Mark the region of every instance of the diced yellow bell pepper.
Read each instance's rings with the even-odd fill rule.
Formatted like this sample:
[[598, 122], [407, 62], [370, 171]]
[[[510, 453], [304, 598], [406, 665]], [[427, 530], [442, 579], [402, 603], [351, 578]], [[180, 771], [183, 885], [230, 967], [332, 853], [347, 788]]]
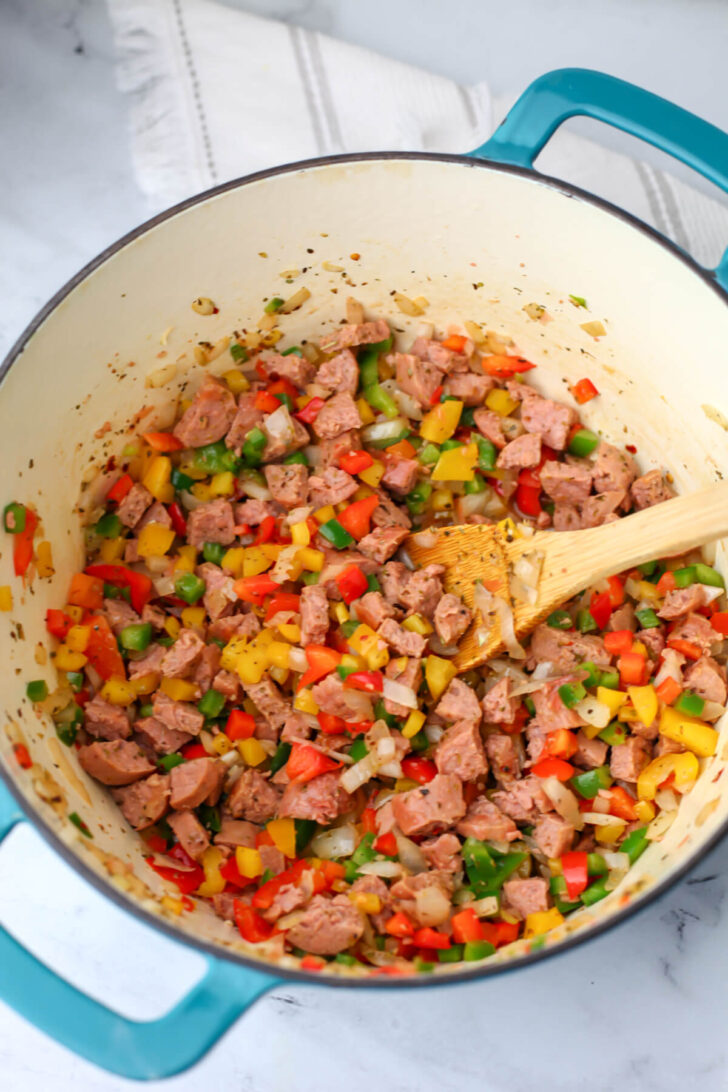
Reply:
[[199, 481], [205, 479], [207, 475], [206, 471], [201, 469], [195, 465], [193, 457], [187, 459], [182, 459], [179, 464], [178, 468], [180, 472], [193, 479], [193, 481]]
[[346, 605], [340, 601], [330, 604], [330, 612], [334, 620], [341, 624], [349, 620], [350, 615]]
[[654, 799], [659, 786], [672, 774], [674, 775], [674, 788], [679, 792], [684, 792], [691, 787], [699, 773], [699, 764], [695, 754], [689, 751], [677, 754], [665, 754], [655, 759], [639, 774], [637, 785], [638, 799], [650, 801]]
[[299, 396], [295, 399], [295, 403], [298, 410], [304, 409], [307, 404], [312, 400], [312, 396], [304, 394]]
[[244, 548], [240, 547], [230, 547], [223, 556], [221, 566], [224, 571], [235, 577], [239, 577], [242, 575], [244, 559]]
[[662, 598], [660, 593], [657, 589], [656, 585], [646, 581], [639, 581], [638, 588], [639, 589], [638, 593], [640, 599], [653, 604], [659, 602]]
[[512, 397], [505, 389], [495, 388], [488, 393], [485, 400], [485, 405], [492, 411], [504, 417], [512, 414], [518, 405], [518, 401]]
[[181, 610], [181, 617], [182, 625], [187, 628], [192, 628], [201, 627], [205, 624], [206, 613], [205, 608], [201, 606], [189, 606]]
[[235, 673], [238, 656], [248, 647], [248, 641], [245, 637], [238, 635], [234, 635], [222, 649], [220, 664], [223, 669]]
[[596, 695], [599, 702], [608, 706], [612, 717], [615, 717], [628, 698], [627, 693], [600, 686], [598, 686]]
[[376, 459], [372, 465], [358, 472], [359, 479], [369, 486], [375, 489], [378, 487], [386, 469], [384, 463]]
[[119, 677], [110, 677], [103, 685], [100, 692], [102, 698], [112, 704], [122, 706], [127, 706], [133, 703], [136, 699], [137, 695], [134, 687], [131, 682]]
[[120, 560], [123, 556], [125, 549], [125, 540], [120, 537], [103, 539], [100, 545], [99, 554], [102, 561], [106, 563], [114, 563]]
[[137, 546], [139, 557], [159, 557], [165, 555], [173, 543], [175, 536], [174, 529], [166, 527], [159, 523], [149, 522], [139, 533]]
[[38, 576], [42, 578], [48, 578], [54, 575], [55, 571], [53, 564], [51, 543], [47, 541], [41, 541], [36, 548], [36, 564]]
[[656, 810], [654, 806], [647, 800], [641, 800], [634, 805], [634, 809], [637, 815], [638, 819], [642, 822], [648, 823], [655, 818]]
[[263, 648], [270, 644], [276, 640], [273, 630], [269, 628], [265, 628], [259, 632], [251, 644], [257, 648]]
[[350, 668], [356, 670], [365, 670], [367, 666], [366, 662], [362, 656], [356, 655], [349, 653], [343, 653], [339, 666], [343, 668]]
[[413, 738], [421, 729], [425, 722], [426, 718], [425, 714], [418, 710], [413, 710], [409, 715], [402, 729], [402, 735], [408, 739]]
[[55, 666], [59, 669], [65, 671], [80, 671], [88, 661], [86, 656], [81, 652], [74, 651], [68, 648], [66, 644], [61, 644], [57, 649], [55, 655]]
[[236, 479], [231, 471], [224, 471], [213, 475], [210, 482], [210, 489], [214, 496], [229, 496], [233, 494], [235, 490]]
[[197, 699], [199, 694], [199, 688], [193, 682], [186, 680], [174, 678], [162, 678], [159, 689], [174, 701], [192, 701]]
[[630, 700], [618, 710], [617, 718], [624, 723], [631, 723], [639, 720], [639, 718], [636, 710]]
[[313, 572], [319, 572], [323, 569], [325, 561], [325, 554], [321, 551], [315, 548], [310, 547], [301, 547], [298, 552], [297, 559], [301, 563], [303, 570]]
[[260, 682], [268, 666], [268, 659], [264, 647], [253, 642], [237, 657], [236, 670], [238, 676], [243, 684], [254, 684]]
[[164, 625], [164, 629], [168, 636], [172, 637], [174, 641], [178, 638], [181, 628], [180, 620], [171, 615], [168, 615], [165, 620]]
[[66, 604], [63, 609], [65, 614], [72, 619], [73, 622], [77, 624], [82, 622], [84, 611], [81, 607], [76, 605]]
[[258, 849], [248, 847], [238, 846], [235, 854], [238, 871], [247, 878], [253, 879], [263, 873], [263, 867], [260, 853]]
[[456, 448], [452, 448], [442, 452], [431, 476], [432, 481], [473, 481], [479, 454], [477, 444], [472, 443]]
[[532, 913], [527, 915], [525, 922], [523, 937], [528, 938], [538, 936], [546, 933], [557, 926], [564, 922], [563, 915], [554, 906], [546, 911]]
[[369, 403], [362, 397], [357, 400], [356, 404], [363, 426], [369, 425], [375, 421], [375, 415]]
[[171, 458], [164, 455], [156, 455], [151, 460], [143, 478], [142, 483], [157, 500], [163, 503], [171, 503], [174, 499], [174, 489], [170, 481], [172, 468]]
[[425, 415], [420, 426], [420, 435], [424, 440], [437, 444], [441, 444], [453, 435], [459, 423], [464, 404], [462, 401], [453, 399], [437, 404]]
[[220, 872], [220, 867], [224, 860], [224, 855], [219, 847], [209, 846], [202, 855], [200, 862], [205, 874], [205, 879], [195, 893], [205, 897], [210, 897], [224, 890], [226, 883]]
[[212, 738], [212, 746], [216, 753], [220, 755], [223, 755], [234, 749], [234, 743], [222, 732], [220, 732]]
[[182, 914], [184, 907], [182, 900], [173, 898], [170, 896], [166, 895], [161, 898], [160, 903], [167, 910], [178, 915]]
[[9, 585], [0, 586], [0, 611], [7, 612], [12, 610], [13, 604], [12, 591]]
[[315, 716], [319, 711], [319, 707], [313, 698], [312, 693], [310, 688], [305, 688], [297, 693], [293, 704], [294, 710]]
[[674, 741], [682, 744], [690, 751], [701, 757], [708, 757], [715, 753], [718, 736], [718, 732], [703, 721], [679, 712], [672, 707], [664, 706], [660, 718], [659, 730], [661, 734]]
[[371, 892], [357, 891], [357, 892], [349, 890], [347, 893], [350, 899], [360, 912], [367, 914], [378, 914], [381, 910], [381, 898], [375, 893]]
[[272, 839], [276, 848], [287, 858], [295, 858], [296, 854], [296, 833], [294, 820], [290, 818], [283, 818], [270, 820], [266, 827], [268, 833]]
[[184, 545], [179, 547], [178, 553], [174, 567], [176, 572], [193, 572], [197, 563], [197, 548], [191, 545]]
[[418, 613], [416, 613], [406, 618], [402, 623], [402, 627], [407, 630], [423, 636], [429, 636], [433, 631], [433, 626], [428, 620]]
[[401, 778], [395, 781], [395, 792], [400, 793], [409, 791], [413, 789], [416, 789], [421, 786], [418, 782], [410, 778]]
[[650, 685], [643, 686], [628, 686], [628, 693], [639, 719], [644, 726], [649, 727], [657, 716], [659, 703], [654, 686]]
[[273, 641], [267, 647], [266, 652], [269, 664], [285, 670], [289, 668], [289, 659], [291, 647], [288, 643], [281, 641]]
[[433, 492], [430, 497], [430, 506], [433, 512], [447, 511], [453, 508], [454, 502], [452, 491], [448, 489], [438, 489]]
[[434, 655], [428, 655], [425, 664], [425, 678], [432, 697], [437, 700], [444, 692], [457, 673], [457, 667], [450, 661]]
[[278, 631], [285, 640], [293, 644], [300, 644], [301, 634], [300, 626], [295, 623], [284, 623], [278, 625]]
[[90, 626], [76, 625], [72, 625], [68, 631], [65, 642], [68, 648], [75, 652], [85, 652], [89, 642], [91, 630]]
[[222, 374], [224, 379], [230, 391], [236, 395], [246, 392], [250, 389], [250, 384], [247, 378], [242, 372], [237, 369], [232, 369]]
[[200, 481], [195, 483], [190, 487], [190, 491], [194, 497], [202, 503], [206, 503], [216, 498], [209, 482], [207, 481]]
[[366, 661], [369, 670], [377, 670], [385, 666], [389, 660], [389, 652], [386, 644], [370, 626], [361, 623], [348, 639], [348, 645], [354, 652], [362, 655]]
[[253, 767], [260, 765], [268, 756], [265, 750], [258, 739], [251, 737], [251, 738], [238, 741], [237, 745], [239, 753], [247, 765]]
[[291, 533], [292, 543], [299, 546], [308, 546], [310, 543], [310, 532], [307, 522], [304, 520], [291, 525], [290, 529]]
[[138, 676], [129, 680], [137, 696], [146, 696], [152, 694], [159, 687], [160, 675], [154, 671], [146, 674]]
[[602, 825], [594, 827], [594, 835], [595, 839], [599, 844], [608, 845], [612, 845], [618, 841], [625, 829], [625, 822], [614, 821], [616, 822], [606, 825]]
[[632, 652], [647, 657], [647, 649], [643, 642], [639, 641], [634, 641], [631, 650]]
[[253, 546], [244, 548], [243, 569], [243, 577], [258, 575], [266, 571], [272, 566], [274, 559], [264, 552], [260, 546]]
[[314, 511], [313, 516], [320, 525], [336, 518], [336, 512], [333, 505], [326, 505]]

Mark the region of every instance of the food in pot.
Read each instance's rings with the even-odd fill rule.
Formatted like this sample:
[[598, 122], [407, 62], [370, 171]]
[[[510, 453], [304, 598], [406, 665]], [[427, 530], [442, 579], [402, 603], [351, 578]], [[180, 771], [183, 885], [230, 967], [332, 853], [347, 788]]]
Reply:
[[[395, 347], [388, 321], [360, 317], [303, 346], [253, 354], [234, 341], [230, 368], [185, 397], [172, 430], [145, 432], [114, 465], [103, 509], [86, 530], [87, 563], [71, 580], [67, 599], [46, 615], [61, 685], [54, 702], [57, 733], [89, 775], [107, 786], [125, 819], [147, 843], [146, 863], [184, 899], [205, 900], [248, 941], [300, 956], [302, 967], [316, 970], [331, 961], [398, 973], [429, 972], [439, 963], [476, 963], [518, 937], [538, 937], [613, 890], [652, 839], [664, 833], [714, 744], [727, 697], [722, 640], [728, 632], [722, 577], [698, 555], [654, 561], [599, 583], [551, 614], [520, 650], [458, 678], [451, 659], [472, 620], [469, 608], [443, 588], [442, 566], [415, 571], [405, 549], [408, 533], [441, 523], [509, 521], [514, 534], [596, 526], [667, 499], [673, 491], [661, 468], [639, 467], [630, 450], [612, 445], [582, 423], [577, 406], [599, 396], [588, 377], [575, 384], [570, 401], [554, 401], [539, 394], [529, 361], [458, 333], [419, 337], [404, 351]], [[19, 577], [52, 565], [49, 544], [34, 542], [39, 520], [32, 509], [12, 501], [3, 516]], [[47, 700], [44, 683], [28, 680], [29, 700]]]

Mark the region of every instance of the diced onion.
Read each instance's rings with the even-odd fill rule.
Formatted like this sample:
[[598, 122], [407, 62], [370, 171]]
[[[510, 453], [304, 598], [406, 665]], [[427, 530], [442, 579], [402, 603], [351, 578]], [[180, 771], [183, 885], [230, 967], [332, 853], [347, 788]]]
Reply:
[[421, 421], [423, 417], [422, 410], [418, 403], [409, 394], [397, 387], [395, 379], [389, 379], [380, 384], [394, 399], [401, 413], [411, 420]]
[[541, 786], [544, 792], [551, 801], [557, 813], [577, 830], [583, 829], [584, 823], [584, 817], [580, 811], [576, 795], [568, 789], [554, 777], [549, 777], [542, 780]]
[[401, 863], [411, 874], [418, 874], [428, 870], [428, 863], [421, 849], [413, 842], [396, 829], [394, 831], [397, 844], [398, 854]]
[[611, 717], [611, 712], [608, 706], [590, 695], [577, 702], [573, 707], [573, 711], [590, 725], [601, 729], [606, 727], [610, 723]]
[[289, 653], [289, 667], [294, 671], [304, 673], [308, 667], [308, 663], [305, 652], [302, 648], [292, 647]]
[[393, 759], [383, 763], [380, 767], [378, 772], [378, 776], [394, 779], [400, 779], [403, 775], [400, 761], [397, 759]]
[[277, 409], [266, 417], [263, 423], [263, 428], [272, 441], [281, 442], [286, 448], [295, 440], [295, 428], [287, 406], [282, 404]]
[[585, 823], [590, 823], [596, 826], [607, 826], [626, 825], [626, 821], [618, 817], [605, 813], [594, 811], [580, 813]]
[[402, 705], [410, 709], [417, 709], [418, 705], [417, 698], [413, 689], [402, 684], [390, 678], [385, 678], [383, 682], [383, 694], [384, 698]]
[[394, 861], [385, 860], [383, 861], [372, 861], [364, 863], [358, 867], [358, 871], [362, 874], [367, 875], [374, 875], [386, 878], [400, 877], [403, 873], [402, 865]]
[[487, 506], [489, 501], [489, 493], [487, 489], [479, 493], [463, 495], [458, 497], [455, 502], [455, 508], [457, 517], [459, 522], [466, 522], [468, 518], [473, 515], [485, 515]]
[[439, 537], [429, 529], [416, 533], [411, 536], [413, 542], [418, 546], [424, 549], [435, 547], [438, 543]]
[[654, 680], [654, 686], [658, 688], [665, 679], [670, 678], [682, 686], [682, 677], [681, 668], [685, 660], [681, 653], [678, 653], [675, 649], [665, 648], [662, 654], [662, 664]]
[[726, 707], [716, 702], [706, 700], [700, 717], [704, 720], [711, 721], [716, 720], [726, 712]]
[[616, 855], [623, 857], [624, 861], [614, 868], [610, 868], [605, 884], [605, 889], [609, 891], [615, 890], [626, 876], [630, 866], [629, 859], [625, 853]]
[[709, 585], [700, 585], [703, 591], [706, 601], [706, 605], [711, 603], [723, 594], [724, 590], [723, 588]]
[[662, 811], [648, 824], [646, 838], [651, 841], [659, 841], [662, 836], [667, 832], [672, 825], [678, 813], [677, 809], [668, 811]]
[[375, 752], [369, 752], [366, 756], [357, 762], [343, 773], [340, 779], [340, 785], [347, 792], [351, 794], [372, 778], [377, 772], [379, 765]]
[[358, 841], [357, 831], [353, 824], [346, 824], [341, 826], [325, 830], [315, 835], [311, 843], [311, 847], [315, 856], [324, 859], [332, 859], [348, 857], [354, 852]]
[[432, 927], [440, 925], [448, 919], [450, 913], [451, 903], [449, 897], [445, 895], [440, 887], [433, 885], [419, 890], [415, 894], [416, 916], [421, 925], [427, 927]]
[[390, 737], [380, 739], [377, 743], [376, 748], [378, 758], [383, 762], [386, 762], [395, 757], [396, 753], [395, 740], [390, 735]]
[[399, 436], [402, 431], [408, 427], [408, 421], [403, 417], [397, 417], [393, 419], [380, 422], [376, 422], [366, 427], [362, 430], [361, 437], [365, 443], [387, 439]]
[[281, 584], [291, 579], [297, 564], [297, 556], [300, 549], [299, 545], [286, 545], [280, 552], [273, 568], [269, 574], [272, 581]]
[[499, 620], [501, 637], [510, 656], [516, 660], [525, 659], [526, 653], [517, 640], [515, 633], [513, 612], [509, 604], [502, 598], [491, 593], [480, 583], [476, 583], [474, 593], [474, 605], [481, 613], [484, 625], [475, 632], [480, 644], [485, 643], [496, 616]]
[[173, 595], [175, 591], [175, 581], [174, 577], [170, 575], [154, 577], [152, 581], [157, 596], [166, 596]]
[[449, 658], [455, 656], [458, 651], [458, 645], [445, 645], [434, 633], [429, 639], [429, 647], [432, 652], [439, 656]]
[[496, 896], [488, 896], [468, 903], [468, 906], [475, 912], [478, 917], [486, 917], [494, 915], [499, 912], [499, 902]]
[[188, 511], [193, 511], [208, 502], [200, 500], [187, 490], [181, 490], [178, 495], [179, 495], [182, 507]]
[[243, 471], [238, 478], [238, 483], [242, 493], [251, 498], [263, 501], [268, 501], [272, 499], [272, 495], [267, 485], [258, 481], [255, 477], [247, 475]]
[[430, 743], [436, 743], [440, 741], [444, 734], [444, 729], [441, 725], [427, 724], [424, 729], [426, 737]]
[[510, 589], [513, 597], [534, 606], [538, 600], [538, 592], [544, 557], [544, 553], [537, 551], [530, 551], [521, 556], [513, 567], [510, 582]]
[[671, 811], [677, 809], [679, 802], [679, 797], [670, 789], [663, 789], [658, 791], [655, 796], [655, 802], [661, 811]]
[[292, 509], [285, 518], [289, 526], [305, 521], [313, 511], [313, 506], [307, 506]]
[[[276, 923], [276, 928], [282, 930], [286, 930], [298, 924], [305, 917], [305, 910], [300, 909], [292, 912], [279, 918]], [[323, 857], [322, 853], [317, 856]]]

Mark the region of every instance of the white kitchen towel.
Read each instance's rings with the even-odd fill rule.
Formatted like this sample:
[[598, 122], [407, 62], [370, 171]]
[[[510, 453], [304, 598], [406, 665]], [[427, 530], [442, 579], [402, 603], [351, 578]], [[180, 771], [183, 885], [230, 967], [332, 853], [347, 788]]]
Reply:
[[[291, 24], [256, 17], [212, 0], [108, 0], [118, 52], [118, 82], [131, 99], [133, 151], [138, 181], [155, 211], [218, 183], [268, 167], [319, 155], [388, 149], [467, 152], [485, 141], [516, 95], [493, 102], [486, 82], [469, 87]], [[707, 197], [666, 172], [568, 132], [560, 133], [539, 159], [539, 169], [613, 201], [665, 233], [705, 265], [715, 265], [728, 240], [728, 203]]]

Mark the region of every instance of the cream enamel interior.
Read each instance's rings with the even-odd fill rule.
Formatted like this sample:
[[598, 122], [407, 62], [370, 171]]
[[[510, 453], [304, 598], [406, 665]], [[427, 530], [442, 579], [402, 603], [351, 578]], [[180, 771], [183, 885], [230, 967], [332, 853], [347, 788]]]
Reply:
[[[265, 298], [308, 286], [312, 296], [300, 310], [281, 319], [285, 347], [340, 322], [349, 293], [362, 301], [372, 315], [391, 317], [405, 347], [422, 319], [407, 319], [391, 303], [392, 290], [430, 301], [424, 320], [441, 329], [471, 319], [514, 338], [519, 350], [539, 365], [533, 382], [546, 393], [563, 398], [567, 384], [588, 374], [602, 393], [582, 410], [585, 421], [615, 442], [635, 444], [641, 467], [668, 466], [682, 492], [708, 486], [728, 464], [728, 435], [707, 405], [728, 416], [728, 310], [723, 299], [674, 254], [624, 220], [537, 180], [459, 161], [377, 158], [291, 170], [230, 189], [178, 213], [129, 242], [86, 277], [35, 331], [4, 378], [0, 391], [4, 439], [4, 497], [36, 503], [54, 553], [56, 576], [24, 591], [13, 575], [7, 538], [0, 557], [0, 583], [13, 585], [14, 609], [0, 618], [0, 654], [6, 666], [2, 692], [6, 731], [0, 738], [0, 760], [41, 822], [56, 832], [81, 861], [182, 932], [245, 952], [234, 931], [204, 909], [179, 917], [158, 905], [164, 889], [141, 859], [141, 845], [103, 789], [79, 770], [73, 750], [62, 750], [79, 778], [67, 778], [51, 722], [38, 717], [23, 695], [26, 680], [43, 676], [54, 686], [52, 666], [37, 666], [37, 642], [45, 643], [44, 612], [63, 602], [69, 574], [81, 561], [80, 518], [72, 513], [81, 480], [122, 447], [135, 413], [144, 405], [152, 408], [143, 426], [170, 421], [170, 406], [181, 386], [196, 386], [204, 370], [193, 362], [193, 346], [257, 324]], [[649, 848], [617, 893], [562, 926], [546, 943], [553, 946], [575, 929], [588, 929], [680, 868], [728, 819], [728, 795], [720, 793], [728, 751], [728, 732], [723, 724], [717, 756], [705, 761], [698, 786], [684, 801], [678, 819], [662, 842]], [[177, 377], [161, 390], [144, 385], [150, 372], [177, 361]], [[21, 733], [37, 766], [20, 772], [9, 745]], [[189, 306], [198, 294], [214, 299], [220, 313], [202, 319]], [[545, 304], [553, 322], [533, 322], [522, 309], [530, 301]], [[78, 811], [95, 834], [89, 843], [64, 817]], [[50, 795], [42, 771], [49, 771], [64, 796], [55, 806], [38, 797]], [[590, 319], [602, 319], [609, 333], [597, 341], [579, 327]], [[587, 298], [589, 313], [568, 302], [571, 293]], [[219, 373], [231, 365], [226, 352], [209, 369]], [[280, 272], [307, 268], [290, 286]], [[726, 554], [721, 544], [715, 562], [726, 572]], [[524, 954], [521, 942], [498, 960]], [[323, 262], [343, 267], [344, 272], [326, 271]]]

